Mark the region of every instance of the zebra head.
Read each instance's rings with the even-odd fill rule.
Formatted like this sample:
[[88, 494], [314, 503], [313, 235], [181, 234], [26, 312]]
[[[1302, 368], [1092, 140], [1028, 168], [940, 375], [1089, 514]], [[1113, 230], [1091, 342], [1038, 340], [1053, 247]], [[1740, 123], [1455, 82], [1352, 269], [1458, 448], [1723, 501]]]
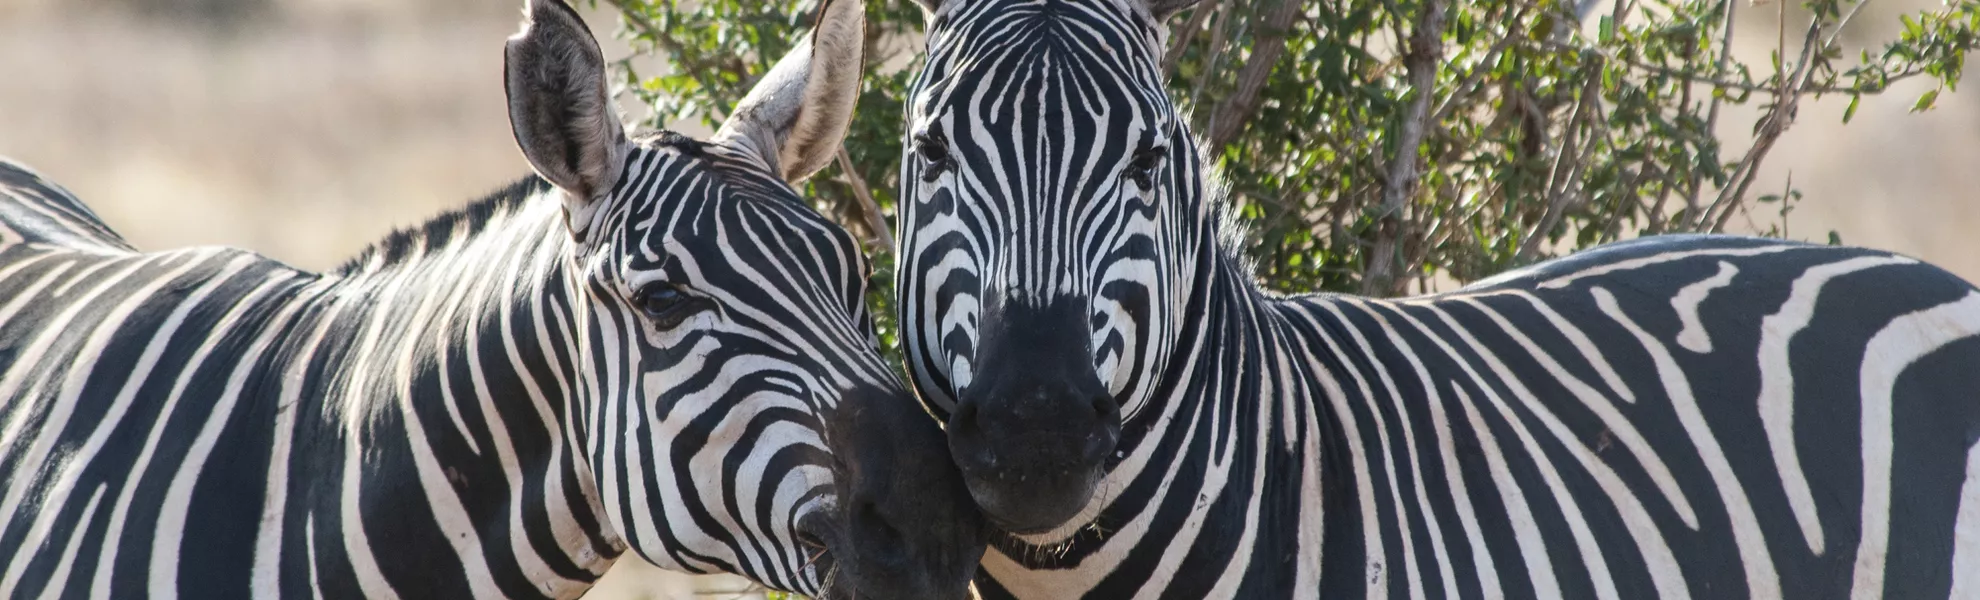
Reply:
[[558, 0], [531, 0], [525, 29], [507, 44], [507, 86], [515, 137], [537, 172], [563, 192], [566, 224], [574, 241], [569, 268], [579, 349], [573, 355], [588, 398], [575, 404], [574, 445], [581, 447], [610, 530], [643, 558], [663, 567], [696, 572], [734, 571], [775, 588], [832, 596], [962, 598], [983, 550], [981, 521], [943, 447], [940, 433], [873, 349], [870, 319], [864, 304], [868, 268], [851, 235], [814, 212], [791, 186], [823, 168], [847, 131], [859, 86], [864, 18], [858, 1], [825, 2], [814, 35], [768, 73], [714, 138], [704, 142], [669, 133], [629, 140], [609, 105], [602, 54], [576, 12]]
[[1038, 533], [1065, 525], [1093, 506], [1104, 469], [1121, 457], [1122, 427], [1148, 404], [1156, 380], [1169, 366], [1190, 290], [1198, 276], [1201, 224], [1212, 217], [1186, 184], [1196, 178], [1193, 144], [1165, 91], [1159, 62], [1166, 35], [1159, 21], [1192, 2], [1182, 0], [922, 0], [929, 15], [926, 63], [908, 98], [902, 201], [900, 303], [911, 372], [926, 402], [948, 422], [949, 443], [972, 494], [994, 523], [1016, 533]]

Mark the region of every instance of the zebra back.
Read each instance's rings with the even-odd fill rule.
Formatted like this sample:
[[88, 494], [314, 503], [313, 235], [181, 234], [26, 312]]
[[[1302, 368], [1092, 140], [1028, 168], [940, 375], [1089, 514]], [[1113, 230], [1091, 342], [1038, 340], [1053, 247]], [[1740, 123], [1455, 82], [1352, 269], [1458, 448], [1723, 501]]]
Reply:
[[0, 156], [0, 243], [39, 243], [76, 248], [93, 248], [109, 251], [129, 252], [134, 250], [122, 237], [111, 230], [96, 214], [65, 188], [48, 180], [19, 162]]

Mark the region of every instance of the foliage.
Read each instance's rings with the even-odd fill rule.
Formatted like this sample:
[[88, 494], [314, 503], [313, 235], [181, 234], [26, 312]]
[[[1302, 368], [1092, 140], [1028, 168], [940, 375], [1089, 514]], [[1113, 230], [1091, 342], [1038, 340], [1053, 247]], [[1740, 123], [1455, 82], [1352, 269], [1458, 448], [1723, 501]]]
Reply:
[[[1797, 102], [1808, 94], [1877, 94], [1897, 80], [1923, 74], [1939, 82], [1917, 105], [1921, 109], [1956, 84], [1980, 14], [1971, 1], [1906, 19], [1904, 35], [1846, 65], [1835, 35], [1863, 4], [1812, 0], [1798, 35], [1784, 29], [1768, 64], [1748, 65], [1729, 55], [1731, 18], [1744, 0], [1621, 0], [1599, 15], [1592, 0], [1575, 5], [1552, 0], [1398, 1], [1304, 0], [1289, 18], [1270, 1], [1210, 4], [1180, 27], [1176, 90], [1195, 111], [1197, 130], [1207, 131], [1242, 213], [1253, 225], [1249, 243], [1262, 280], [1279, 289], [1400, 293], [1412, 277], [1471, 281], [1557, 253], [1640, 234], [1721, 231], [1763, 203], [1783, 215], [1795, 193], [1753, 197], [1756, 168], [1796, 116]], [[1762, 108], [1751, 146], [1730, 154], [1717, 133], [1726, 106], [1750, 103]], [[1228, 66], [1278, 44], [1287, 54], [1254, 101], [1244, 97], [1246, 70]], [[1226, 130], [1227, 124], [1256, 122], [1286, 125]], [[1783, 234], [1784, 220], [1752, 233]]]
[[[1171, 20], [1171, 93], [1192, 115], [1194, 129], [1223, 173], [1238, 212], [1250, 227], [1247, 250], [1264, 285], [1287, 291], [1330, 290], [1386, 295], [1427, 288], [1433, 277], [1467, 282], [1556, 254], [1635, 235], [1717, 231], [1789, 210], [1795, 191], [1754, 196], [1755, 172], [1808, 95], [1876, 95], [1901, 79], [1922, 76], [1937, 82], [1915, 105], [1923, 111], [1958, 83], [1966, 52], [1980, 42], [1980, 0], [1957, 0], [1941, 9], [1903, 17], [1901, 36], [1845, 60], [1837, 34], [1864, 4], [1845, 0], [1809, 0], [1796, 11], [1738, 0], [1624, 0], [1605, 6], [1591, 0], [1206, 0]], [[676, 68], [651, 79], [627, 68], [625, 88], [656, 108], [655, 126], [694, 120], [715, 124], [810, 20], [804, 0], [603, 0], [620, 11], [634, 47], [659, 52]], [[901, 110], [923, 15], [911, 0], [867, 0], [870, 75], [847, 149], [856, 174], [830, 169], [811, 184], [812, 198], [872, 242], [881, 271], [890, 263], [882, 213], [891, 214], [901, 143]], [[1767, 63], [1750, 64], [1731, 56], [1731, 21], [1739, 10], [1776, 9], [1782, 29]], [[1730, 153], [1717, 134], [1728, 106], [1748, 104], [1761, 108], [1751, 145]], [[890, 298], [889, 277], [876, 277], [877, 296]], [[890, 349], [889, 310], [877, 310]], [[1776, 222], [1748, 233], [1785, 234]]]

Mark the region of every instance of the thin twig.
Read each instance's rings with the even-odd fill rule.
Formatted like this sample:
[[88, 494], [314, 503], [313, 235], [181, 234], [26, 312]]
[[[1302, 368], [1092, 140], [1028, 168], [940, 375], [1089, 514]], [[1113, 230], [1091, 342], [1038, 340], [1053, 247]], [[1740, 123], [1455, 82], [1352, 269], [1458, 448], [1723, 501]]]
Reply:
[[1220, 2], [1216, 0], [1210, 0], [1197, 6], [1189, 19], [1179, 31], [1183, 34], [1171, 42], [1171, 46], [1163, 61], [1163, 70], [1165, 74], [1172, 73], [1175, 67], [1190, 44], [1202, 29], [1205, 22], [1217, 9]]
[[[1208, 83], [1217, 78], [1207, 75], [1219, 72], [1224, 56], [1228, 49], [1225, 43], [1232, 14], [1237, 8], [1221, 4], [1216, 7], [1218, 15], [1212, 25], [1213, 31], [1210, 46], [1212, 54], [1206, 62], [1205, 76], [1199, 77], [1190, 95], [1190, 107], [1201, 107], [1202, 96]], [[1213, 112], [1205, 110], [1197, 110], [1193, 124], [1193, 129], [1203, 130], [1204, 122]]]
[[[1508, 31], [1506, 35], [1493, 45], [1483, 59], [1474, 63], [1460, 84], [1452, 88], [1452, 93], [1441, 102], [1430, 122], [1439, 123], [1447, 121], [1457, 106], [1476, 92], [1474, 88], [1497, 63], [1500, 56], [1515, 41], [1526, 37], [1520, 32]], [[1516, 24], [1525, 23], [1526, 6], [1522, 5], [1506, 23]]]
[[1238, 75], [1234, 90], [1218, 105], [1204, 146], [1214, 151], [1234, 139], [1250, 121], [1264, 87], [1284, 52], [1291, 24], [1300, 13], [1300, 0], [1280, 0], [1272, 10], [1256, 16], [1259, 22], [1254, 34], [1251, 51]]
[[[1714, 77], [1724, 77], [1732, 52], [1732, 45], [1735, 29], [1734, 22], [1738, 0], [1722, 0], [1725, 7], [1725, 14], [1722, 22], [1723, 34], [1713, 74]], [[1715, 136], [1717, 123], [1724, 95], [1719, 93], [1712, 93], [1703, 133], [1707, 136]], [[1700, 179], [1702, 175], [1694, 171], [1690, 178], [1686, 199], [1688, 210], [1696, 210], [1699, 195], [1702, 187]], [[1687, 82], [1686, 92], [1692, 83]], [[1785, 6], [1785, 0], [1780, 1]]]
[[[1596, 48], [1584, 48], [1579, 46], [1541, 42], [1552, 48], [1576, 51], [1591, 51], [1605, 58], [1641, 71], [1676, 78], [1687, 83], [1704, 84], [1719, 88], [1770, 94], [1780, 92], [1778, 86], [1729, 80], [1619, 57]], [[1922, 67], [1914, 67], [1894, 73], [1879, 84], [1859, 87], [1855, 86], [1819, 86], [1807, 85], [1799, 88], [1801, 94], [1874, 94], [1889, 90], [1891, 84], [1926, 73]]]
[[1843, 32], [1848, 23], [1852, 21], [1861, 9], [1871, 2], [1868, 0], [1862, 0], [1852, 6], [1849, 12], [1845, 13], [1837, 22], [1830, 34], [1823, 42], [1822, 47], [1825, 49], [1832, 47]]
[[889, 256], [897, 255], [894, 237], [864, 178], [860, 175], [843, 143], [836, 154], [836, 160], [841, 172], [852, 189], [862, 219], [869, 233], [876, 238], [868, 243], [877, 243]]
[[[1590, 77], [1585, 81], [1582, 94], [1570, 115], [1569, 121], [1564, 131], [1566, 138], [1564, 145], [1557, 153], [1548, 177], [1548, 203], [1542, 216], [1516, 250], [1515, 258], [1523, 260], [1531, 257], [1538, 249], [1539, 243], [1560, 221], [1570, 201], [1577, 196], [1572, 191], [1582, 169], [1596, 147], [1594, 136], [1584, 141], [1577, 138], [1577, 131], [1590, 112], [1589, 107], [1599, 95], [1600, 74]], [[1563, 166], [1568, 169], [1566, 173], [1560, 173]]]
[[1793, 121], [1802, 93], [1815, 69], [1812, 64], [1813, 55], [1817, 50], [1821, 23], [1818, 17], [1812, 19], [1804, 39], [1804, 46], [1794, 69], [1780, 79], [1775, 103], [1762, 119], [1754, 144], [1736, 167], [1730, 180], [1736, 185], [1721, 189], [1720, 194], [1699, 218], [1694, 227], [1702, 228], [1710, 223], [1712, 232], [1722, 229], [1737, 205], [1742, 201], [1757, 172], [1757, 166]]

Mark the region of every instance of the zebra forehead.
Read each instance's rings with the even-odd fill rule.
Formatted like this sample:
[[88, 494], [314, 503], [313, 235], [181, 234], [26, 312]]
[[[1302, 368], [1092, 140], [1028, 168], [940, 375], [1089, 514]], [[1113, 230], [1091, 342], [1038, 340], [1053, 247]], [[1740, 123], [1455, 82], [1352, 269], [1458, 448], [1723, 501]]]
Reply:
[[[937, 126], [948, 112], [961, 111], [976, 119], [1010, 122], [1050, 119], [1084, 122], [1103, 116], [1144, 125], [1162, 134], [1169, 130], [1176, 114], [1166, 92], [1159, 61], [1161, 40], [1159, 30], [1144, 22], [1147, 18], [1105, 0], [1056, 0], [1052, 2], [1009, 2], [1015, 7], [1011, 12], [968, 11], [957, 19], [939, 22], [931, 37], [928, 61], [912, 99], [913, 128], [920, 130]], [[1070, 132], [1062, 127], [1046, 132], [1054, 135]]]
[[940, 70], [948, 66], [968, 68], [985, 64], [998, 65], [1050, 58], [1062, 62], [1118, 68], [1138, 68], [1146, 66], [1148, 56], [1160, 50], [1163, 32], [1150, 18], [1115, 0], [993, 0], [971, 4], [952, 16], [938, 19], [930, 31], [930, 67]]

